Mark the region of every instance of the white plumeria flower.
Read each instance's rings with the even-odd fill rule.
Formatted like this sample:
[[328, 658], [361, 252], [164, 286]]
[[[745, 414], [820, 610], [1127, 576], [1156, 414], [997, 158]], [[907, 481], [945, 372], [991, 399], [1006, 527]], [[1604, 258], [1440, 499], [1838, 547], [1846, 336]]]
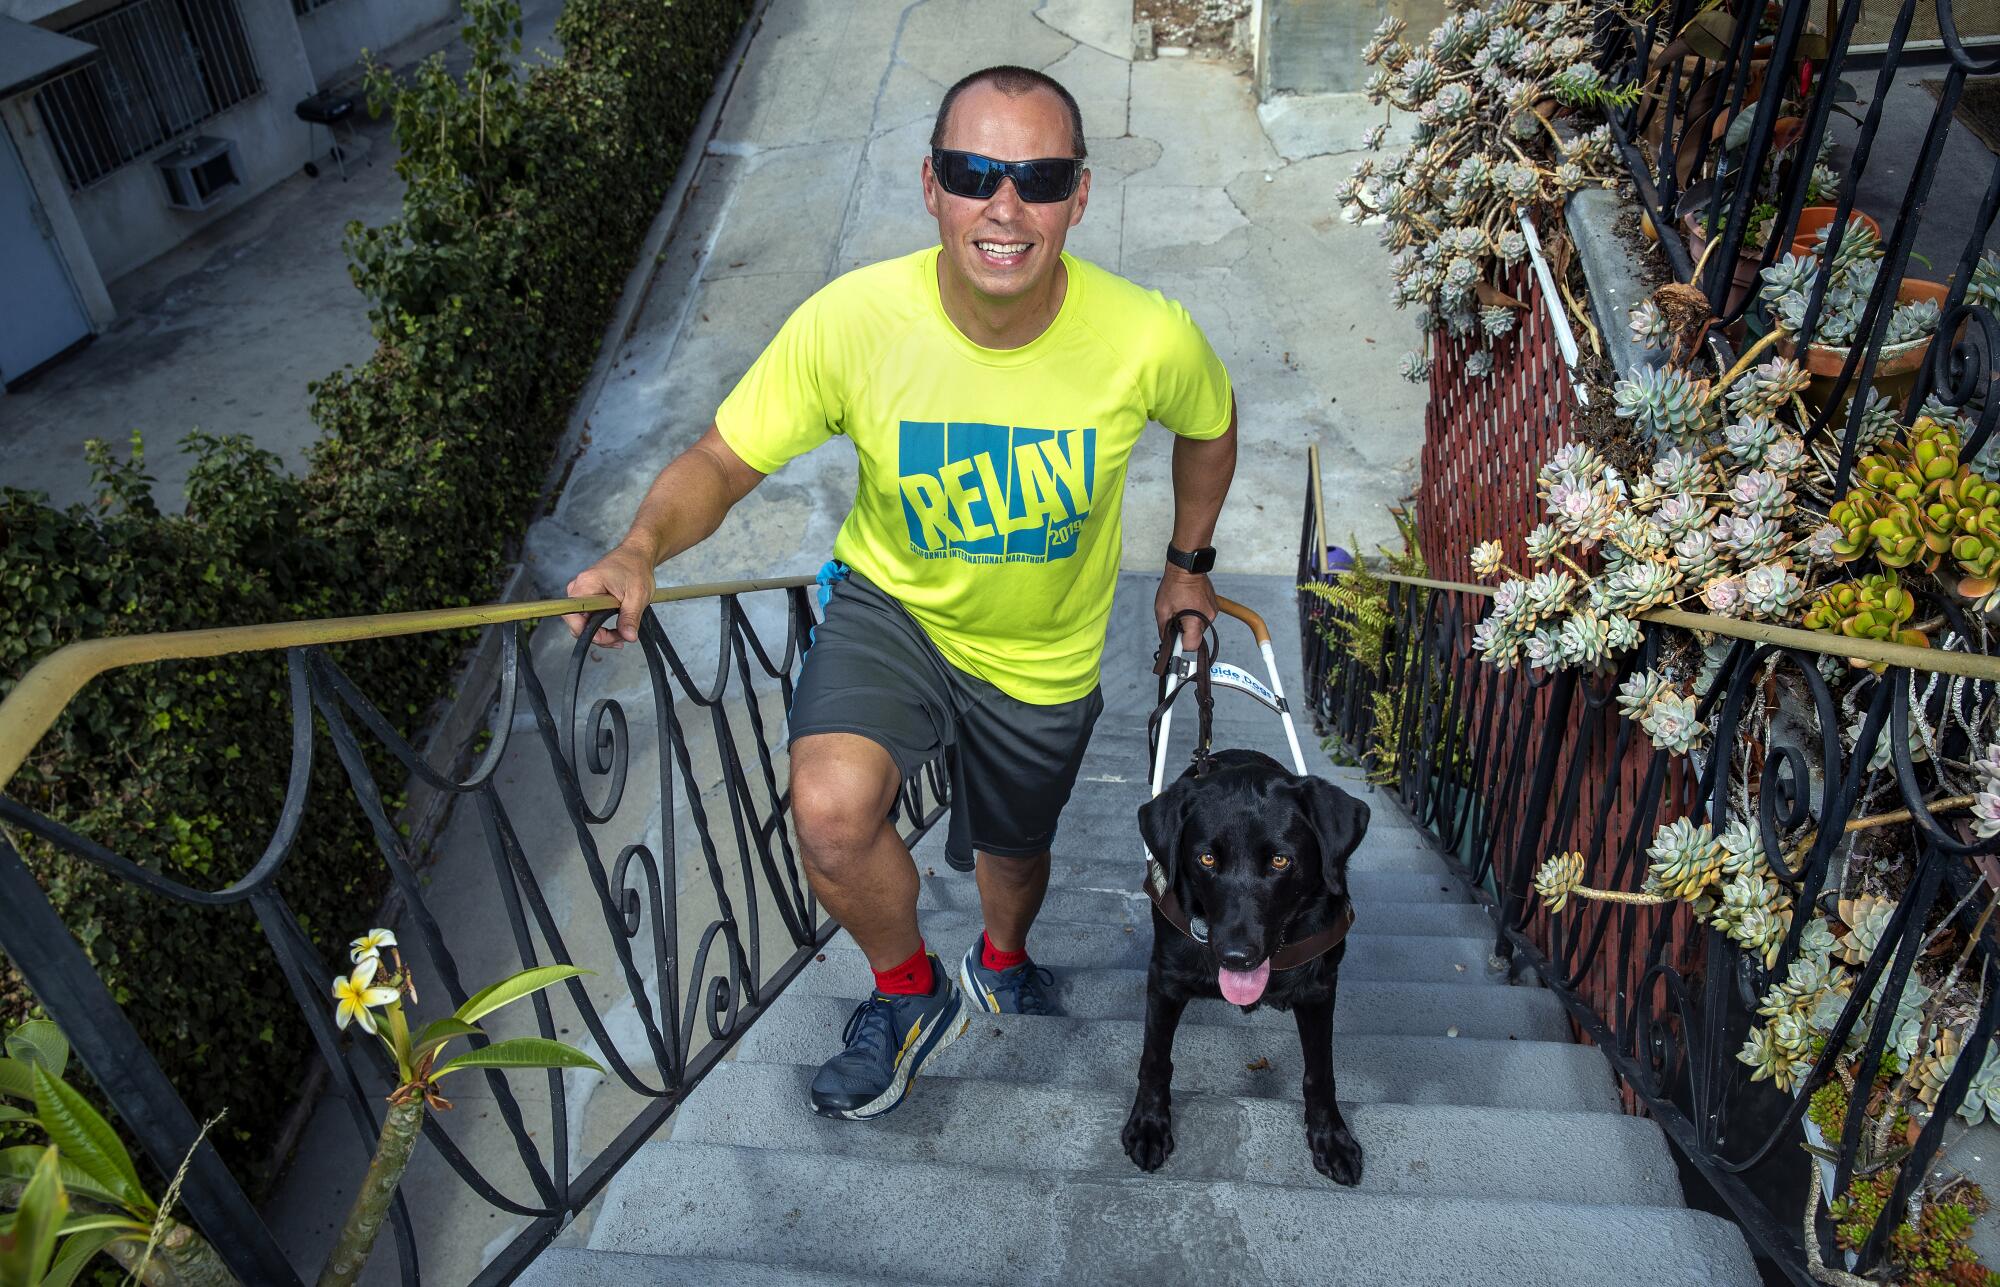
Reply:
[[385, 928], [376, 928], [352, 941], [350, 945], [351, 960], [357, 964], [365, 960], [379, 960], [381, 949], [398, 946], [398, 942], [394, 933]]
[[379, 964], [379, 957], [369, 957], [358, 964], [351, 975], [335, 978], [332, 983], [332, 994], [336, 1000], [337, 1027], [344, 1030], [352, 1020], [358, 1022], [362, 1029], [372, 1034], [378, 1030], [370, 1008], [387, 1005], [397, 1000], [398, 992], [393, 988], [372, 986]]

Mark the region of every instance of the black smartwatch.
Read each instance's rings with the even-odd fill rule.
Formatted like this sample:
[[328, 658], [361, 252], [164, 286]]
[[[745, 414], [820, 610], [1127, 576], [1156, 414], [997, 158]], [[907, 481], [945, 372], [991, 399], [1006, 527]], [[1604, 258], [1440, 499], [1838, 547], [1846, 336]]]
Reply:
[[1209, 573], [1215, 562], [1216, 552], [1213, 546], [1205, 547], [1189, 552], [1180, 550], [1170, 543], [1166, 553], [1167, 562], [1192, 574], [1203, 575]]

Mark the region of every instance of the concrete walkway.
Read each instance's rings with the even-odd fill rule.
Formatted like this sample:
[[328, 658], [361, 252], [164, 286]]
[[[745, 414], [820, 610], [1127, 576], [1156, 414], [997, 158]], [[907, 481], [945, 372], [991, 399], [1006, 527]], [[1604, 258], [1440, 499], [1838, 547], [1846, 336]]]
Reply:
[[[1218, 539], [1228, 573], [1263, 572], [1262, 589], [1283, 599], [1295, 559], [1307, 443], [1322, 445], [1333, 517], [1368, 543], [1391, 532], [1382, 509], [1409, 490], [1422, 430], [1422, 395], [1393, 374], [1413, 328], [1389, 306], [1387, 265], [1371, 231], [1339, 222], [1334, 193], [1370, 111], [1350, 99], [1288, 101], [1260, 114], [1241, 67], [1195, 59], [1129, 62], [1129, 0], [862, 0], [852, 4], [773, 0], [612, 377], [589, 415], [589, 435], [556, 510], [529, 534], [530, 592], [553, 593], [620, 536], [655, 469], [708, 425], [716, 406], [795, 305], [844, 269], [935, 243], [916, 180], [937, 101], [951, 81], [980, 65], [1014, 61], [1050, 70], [1082, 101], [1095, 176], [1092, 202], [1071, 249], [1183, 301], [1207, 331], [1237, 380], [1244, 436], [1241, 470]], [[630, 724], [627, 798], [594, 833], [607, 859], [629, 842], [678, 849], [680, 972], [718, 905], [692, 825], [689, 796], [697, 794], [714, 825], [722, 884], [738, 914], [760, 901], [765, 970], [789, 953], [766, 890], [744, 890], [709, 714], [680, 701], [695, 780], [661, 808], [656, 707], [643, 660], [630, 649], [579, 663], [580, 713], [601, 697], [618, 702]], [[646, 1081], [656, 1080], [599, 902], [544, 751], [522, 706], [497, 777], [500, 799], [573, 958], [598, 970], [587, 987], [617, 1045]], [[662, 580], [681, 583], [808, 571], [824, 560], [855, 485], [852, 450], [833, 444], [770, 478], [709, 543], [663, 569]], [[518, 967], [477, 808], [459, 808], [434, 851], [427, 899], [472, 987]], [[316, 1265], [366, 1159], [341, 1103], [322, 1102], [268, 1214], [302, 1270]], [[406, 1179], [427, 1282], [466, 1282], [523, 1224], [473, 1195], [426, 1145]], [[1128, 595], [1143, 595], [1169, 530], [1169, 437], [1152, 433], [1134, 456], [1125, 509]], [[445, 1128], [508, 1194], [531, 1192], [484, 1085], [461, 1081]], [[563, 1083], [576, 1167], [601, 1152], [645, 1101], [616, 1082], [571, 1074]], [[714, 673], [719, 635], [714, 601], [663, 608], [659, 615], [698, 685]], [[531, 652], [551, 695], [563, 688], [569, 638], [552, 622], [537, 629]], [[509, 1078], [537, 1138], [547, 1140], [552, 1104], [542, 1075]], [[782, 644], [780, 597], [765, 593], [743, 601], [764, 639]], [[561, 1036], [596, 1050], [566, 997], [553, 998]], [[650, 934], [631, 940], [642, 978], [654, 977]], [[366, 1281], [395, 1281], [386, 1237]], [[742, 715], [731, 715], [738, 755], [753, 756]], [[772, 684], [760, 689], [767, 724], [781, 704]], [[495, 1035], [512, 1035], [526, 1011], [500, 1016]], [[564, 1241], [588, 1232], [589, 1212]]]
[[[176, 449], [189, 430], [248, 435], [295, 472], [304, 472], [318, 429], [309, 416], [308, 384], [373, 353], [366, 302], [352, 283], [342, 240], [350, 220], [378, 227], [399, 214], [404, 185], [397, 175], [392, 122], [362, 113], [345, 183], [333, 162], [322, 156], [320, 176], [294, 175], [152, 262], [109, 284], [119, 319], [88, 347], [0, 399], [0, 484], [45, 492], [58, 507], [90, 498], [91, 490], [83, 443], [102, 437], [123, 457], [134, 429], [141, 432], [161, 508], [178, 512], [192, 460]], [[384, 62], [401, 70], [442, 49], [453, 66], [466, 58], [455, 22], [440, 25], [380, 54]], [[556, 47], [553, 31], [562, 0], [525, 0], [523, 48], [528, 59]]]
[[[1238, 388], [1243, 440], [1240, 470], [1217, 537], [1223, 567], [1242, 572], [1290, 572], [1295, 562], [1306, 445], [1321, 445], [1334, 531], [1357, 533], [1365, 549], [1394, 534], [1382, 508], [1411, 489], [1422, 435], [1423, 391], [1396, 378], [1396, 362], [1416, 338], [1413, 324], [1389, 303], [1387, 257], [1373, 230], [1340, 222], [1336, 194], [1361, 130], [1380, 115], [1356, 97], [1281, 100], [1259, 111], [1244, 67], [1192, 58], [1131, 62], [1129, 0], [873, 0], [840, 6], [779, 0], [769, 10], [635, 330], [589, 421], [590, 440], [554, 516], [534, 529], [529, 558], [538, 591], [553, 594], [622, 534], [653, 472], [706, 428], [716, 407], [793, 308], [844, 270], [936, 243], [936, 225], [923, 210], [918, 175], [939, 98], [961, 74], [1003, 60], [1041, 68], [1065, 83], [1081, 103], [1094, 178], [1089, 208], [1068, 242], [1072, 252], [1184, 302], [1227, 364]], [[712, 541], [661, 572], [679, 583], [814, 569], [825, 557], [855, 485], [852, 449], [838, 443], [792, 463], [763, 486]], [[1134, 453], [1124, 511], [1126, 567], [1154, 569], [1171, 526], [1170, 435], [1155, 429]]]

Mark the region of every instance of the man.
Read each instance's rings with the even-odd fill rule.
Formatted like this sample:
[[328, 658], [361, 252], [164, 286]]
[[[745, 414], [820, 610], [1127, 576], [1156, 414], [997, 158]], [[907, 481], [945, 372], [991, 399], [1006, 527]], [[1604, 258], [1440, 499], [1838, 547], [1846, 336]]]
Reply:
[[[1186, 608], [1214, 616], [1210, 542], [1235, 464], [1235, 406], [1227, 373], [1181, 306], [1062, 252], [1067, 232], [1083, 218], [1091, 189], [1080, 110], [1064, 87], [1037, 71], [997, 66], [964, 78], [944, 96], [920, 181], [942, 245], [841, 276], [798, 309], [723, 404], [703, 437], [659, 473], [621, 545], [569, 584], [571, 595], [612, 594], [622, 607], [595, 640], [612, 648], [634, 639], [660, 563], [703, 540], [767, 474], [839, 433], [851, 440], [860, 460], [858, 493], [821, 578], [823, 611], [789, 711], [791, 814], [813, 894], [867, 954], [876, 982], [811, 1087], [812, 1108], [827, 1116], [866, 1120], [896, 1108], [922, 1066], [968, 1025], [960, 990], [987, 1012], [1056, 1012], [1025, 942], [1048, 883], [1051, 843], [1101, 704], [1097, 675], [1120, 556], [1120, 505], [1128, 456], [1150, 418], [1174, 430], [1175, 525], [1155, 608], [1162, 623]], [[948, 751], [954, 800], [946, 856], [977, 879], [985, 927], [952, 976], [918, 932], [916, 866], [888, 818], [902, 779]]]

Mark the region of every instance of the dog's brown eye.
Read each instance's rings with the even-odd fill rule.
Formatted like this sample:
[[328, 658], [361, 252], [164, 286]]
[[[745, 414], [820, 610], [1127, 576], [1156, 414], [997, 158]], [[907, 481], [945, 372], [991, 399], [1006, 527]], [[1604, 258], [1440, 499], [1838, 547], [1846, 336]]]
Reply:
[[1204, 868], [1213, 869], [1216, 865], [1217, 861], [1214, 855], [1205, 853], [1200, 855], [1198, 861]]
[[1273, 868], [1281, 871], [1287, 869], [1291, 862], [1289, 857], [1281, 855], [1277, 855], [1270, 860]]

